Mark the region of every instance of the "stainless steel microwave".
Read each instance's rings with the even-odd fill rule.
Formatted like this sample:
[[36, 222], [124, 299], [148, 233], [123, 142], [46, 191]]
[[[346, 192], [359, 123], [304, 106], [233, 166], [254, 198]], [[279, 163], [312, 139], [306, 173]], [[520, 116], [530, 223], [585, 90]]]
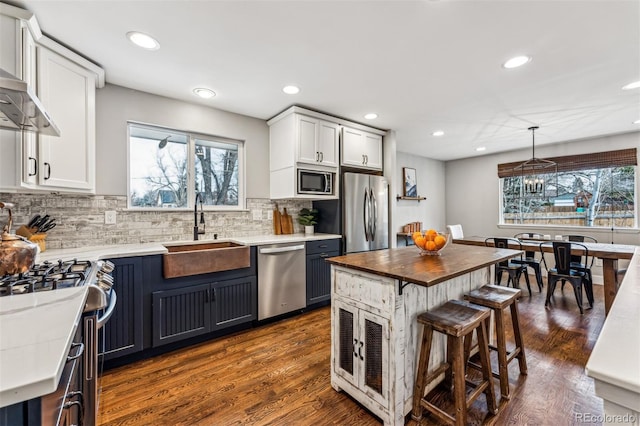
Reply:
[[300, 194], [325, 195], [335, 195], [334, 186], [334, 180], [335, 173], [329, 172], [298, 169], [297, 184], [297, 193]]

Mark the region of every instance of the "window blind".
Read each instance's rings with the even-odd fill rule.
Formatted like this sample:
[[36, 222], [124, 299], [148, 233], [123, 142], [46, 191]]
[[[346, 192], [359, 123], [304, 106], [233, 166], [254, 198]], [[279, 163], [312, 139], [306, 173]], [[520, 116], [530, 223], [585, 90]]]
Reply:
[[[567, 172], [592, 169], [616, 167], [633, 166], [637, 166], [637, 149], [634, 148], [620, 150], [576, 155], [544, 158], [557, 163], [557, 172]], [[525, 161], [498, 164], [497, 169], [499, 178], [512, 177], [521, 175], [520, 171], [514, 169]]]

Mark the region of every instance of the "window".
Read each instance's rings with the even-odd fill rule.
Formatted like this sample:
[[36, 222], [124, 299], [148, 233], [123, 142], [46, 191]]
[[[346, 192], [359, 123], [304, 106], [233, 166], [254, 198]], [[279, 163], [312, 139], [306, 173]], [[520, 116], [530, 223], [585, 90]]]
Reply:
[[523, 176], [519, 176], [513, 170], [518, 163], [498, 164], [498, 175], [500, 176], [502, 224], [549, 225], [618, 228], [637, 228], [636, 189], [636, 172], [637, 156], [636, 149], [628, 149], [601, 153], [552, 158], [558, 165], [557, 178], [554, 174], [537, 175], [540, 182], [547, 182], [543, 190], [535, 194], [525, 193], [523, 185]]
[[240, 141], [179, 131], [139, 124], [129, 123], [129, 208], [151, 208], [156, 209], [189, 208], [194, 205], [197, 192], [201, 193], [203, 204], [214, 209], [244, 209], [243, 178], [243, 143]]

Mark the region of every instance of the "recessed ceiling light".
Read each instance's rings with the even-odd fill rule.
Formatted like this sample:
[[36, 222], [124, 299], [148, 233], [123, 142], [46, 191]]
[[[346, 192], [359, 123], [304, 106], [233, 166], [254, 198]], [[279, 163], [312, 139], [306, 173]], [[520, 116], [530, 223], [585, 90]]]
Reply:
[[130, 41], [136, 45], [142, 48], [149, 50], [158, 50], [160, 47], [159, 42], [151, 36], [140, 32], [132, 31], [126, 34]]
[[294, 85], [290, 85], [283, 87], [282, 91], [287, 94], [296, 94], [300, 92], [300, 88]]
[[368, 120], [372, 120], [377, 118], [379, 116], [375, 113], [369, 113], [365, 115], [364, 114], [364, 118]]
[[503, 67], [509, 69], [519, 67], [531, 61], [532, 58], [528, 56], [518, 56], [510, 59], [506, 61], [503, 65]]
[[217, 96], [215, 92], [209, 89], [205, 88], [197, 88], [192, 91], [196, 94], [196, 95], [202, 98], [207, 99]]
[[477, 146], [476, 151], [481, 152], [486, 150], [486, 147], [482, 146], [479, 147], [478, 148]]
[[433, 136], [442, 136], [444, 135], [444, 131], [440, 130], [437, 130], [432, 133]]
[[635, 121], [634, 120], [633, 124], [640, 124], [640, 119]]
[[636, 81], [628, 84], [622, 87], [623, 90], [629, 90], [633, 89], [640, 88], [640, 81]]

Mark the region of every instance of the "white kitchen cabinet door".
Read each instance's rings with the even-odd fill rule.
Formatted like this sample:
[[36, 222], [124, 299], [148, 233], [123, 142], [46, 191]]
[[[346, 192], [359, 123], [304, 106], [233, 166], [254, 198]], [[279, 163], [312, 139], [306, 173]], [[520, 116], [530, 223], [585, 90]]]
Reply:
[[365, 132], [364, 135], [364, 152], [366, 160], [365, 166], [372, 169], [382, 170], [383, 166], [382, 147], [382, 136], [376, 134]]
[[337, 124], [328, 122], [314, 118], [301, 115], [297, 115], [298, 143], [298, 162], [319, 165], [337, 167], [337, 151], [339, 136]]
[[[38, 172], [40, 171], [38, 161], [37, 134], [33, 132], [22, 132], [22, 178], [23, 186], [31, 187], [38, 184]], [[21, 31], [22, 43], [21, 50], [22, 56], [21, 60], [22, 66], [22, 79], [26, 81], [34, 89], [37, 85], [37, 80], [36, 65], [37, 61], [36, 54], [36, 44], [32, 35], [27, 26], [22, 26]]]
[[324, 166], [338, 166], [338, 154], [339, 132], [339, 126], [335, 123], [321, 121], [319, 122], [318, 137], [318, 151], [320, 155], [320, 164]]
[[318, 160], [317, 142], [318, 134], [319, 120], [309, 117], [298, 115], [296, 116], [297, 126], [298, 158], [296, 159], [300, 162], [315, 164]]
[[343, 126], [342, 131], [342, 165], [375, 170], [382, 170], [382, 137], [376, 134]]
[[44, 47], [38, 46], [37, 53], [38, 94], [60, 131], [60, 137], [39, 135], [39, 160], [38, 182], [41, 187], [56, 188], [81, 192], [93, 192], [95, 188], [95, 75], [72, 61]]
[[334, 332], [332, 345], [334, 365], [332, 366], [334, 373], [361, 391], [368, 398], [383, 407], [389, 407], [389, 320], [357, 307], [340, 298], [335, 298], [332, 302]]

